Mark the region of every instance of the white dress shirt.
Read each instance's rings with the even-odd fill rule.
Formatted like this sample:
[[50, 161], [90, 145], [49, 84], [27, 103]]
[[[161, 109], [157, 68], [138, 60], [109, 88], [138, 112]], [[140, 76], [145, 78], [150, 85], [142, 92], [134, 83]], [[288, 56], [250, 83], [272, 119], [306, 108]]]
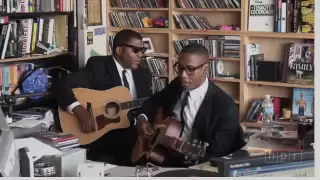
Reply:
[[[185, 106], [183, 114], [185, 123], [183, 131], [181, 138], [182, 140], [189, 141], [191, 140], [191, 135], [193, 124], [199, 108], [207, 92], [209, 83], [208, 79], [206, 79], [202, 85], [195, 89], [189, 91], [190, 95], [189, 94], [187, 105]], [[174, 107], [173, 112], [175, 116], [179, 119], [181, 119], [180, 115], [181, 105], [183, 99], [186, 94], [186, 90], [181, 94], [180, 98]]]
[[[130, 91], [130, 93], [133, 99], [136, 99], [137, 97], [137, 95], [134, 81], [131, 69], [125, 69], [116, 61], [114, 57], [113, 56], [113, 61], [114, 59], [120, 78], [123, 86], [124, 84], [122, 75], [122, 71], [125, 70], [126, 70], [126, 77], [129, 85]], [[81, 104], [77, 101], [73, 103], [67, 107], [67, 110], [70, 112], [72, 112], [73, 108]]]
[[[197, 88], [189, 91], [190, 95], [189, 94], [187, 105], [186, 105], [183, 113], [184, 117], [185, 123], [183, 131], [181, 138], [182, 140], [189, 141], [191, 140], [191, 136], [192, 128], [194, 123], [195, 117], [202, 102], [207, 92], [209, 84], [209, 81], [207, 77], [206, 79], [202, 85], [201, 85]], [[187, 91], [185, 89], [181, 95], [179, 99], [174, 107], [173, 112], [176, 117], [176, 118], [181, 119], [180, 116], [181, 104], [184, 97], [185, 96]], [[147, 121], [147, 116], [144, 114], [140, 114], [138, 117], [143, 116]]]

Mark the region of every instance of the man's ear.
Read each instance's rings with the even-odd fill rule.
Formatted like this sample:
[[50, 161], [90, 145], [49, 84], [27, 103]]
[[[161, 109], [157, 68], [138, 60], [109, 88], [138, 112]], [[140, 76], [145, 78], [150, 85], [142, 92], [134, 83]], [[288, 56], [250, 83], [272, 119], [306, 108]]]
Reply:
[[207, 64], [205, 64], [203, 68], [204, 68], [203, 71], [204, 74], [207, 75], [209, 70], [209, 65]]
[[122, 54], [123, 52], [123, 48], [119, 46], [117, 46], [116, 48], [116, 52], [115, 50], [116, 54]]

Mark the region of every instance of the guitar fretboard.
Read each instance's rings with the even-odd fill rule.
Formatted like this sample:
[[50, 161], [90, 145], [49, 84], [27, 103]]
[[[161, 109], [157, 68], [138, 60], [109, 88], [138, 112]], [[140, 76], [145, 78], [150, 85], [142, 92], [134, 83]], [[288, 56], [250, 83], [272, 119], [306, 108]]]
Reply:
[[125, 110], [123, 109], [129, 109], [139, 107], [143, 104], [144, 101], [148, 99], [149, 98], [141, 98], [143, 99], [139, 99], [131, 101], [124, 102], [120, 104], [121, 108], [121, 109]]

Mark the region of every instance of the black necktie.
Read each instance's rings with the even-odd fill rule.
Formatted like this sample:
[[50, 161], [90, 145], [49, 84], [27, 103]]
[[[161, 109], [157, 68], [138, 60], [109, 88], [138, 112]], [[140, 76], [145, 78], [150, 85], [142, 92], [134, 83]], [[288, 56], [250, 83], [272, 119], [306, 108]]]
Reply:
[[182, 129], [180, 135], [181, 136], [184, 130], [185, 120], [183, 115], [185, 107], [187, 106], [188, 102], [188, 97], [190, 96], [190, 92], [188, 90], [182, 100], [180, 114], [180, 118], [182, 126]]
[[128, 88], [130, 92], [130, 90], [129, 86], [126, 76], [126, 70], [123, 70], [122, 73], [122, 75], [124, 86]]

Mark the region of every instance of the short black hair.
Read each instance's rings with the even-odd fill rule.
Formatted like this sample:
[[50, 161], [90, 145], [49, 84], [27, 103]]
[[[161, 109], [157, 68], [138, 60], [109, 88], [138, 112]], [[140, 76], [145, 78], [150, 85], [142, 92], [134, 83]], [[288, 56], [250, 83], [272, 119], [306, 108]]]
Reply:
[[194, 44], [190, 44], [184, 47], [183, 48], [180, 53], [183, 54], [181, 53], [195, 54], [209, 56], [209, 54], [207, 48], [201, 44], [193, 43]]
[[120, 31], [114, 36], [113, 43], [113, 45], [112, 50], [114, 54], [115, 52], [116, 47], [117, 47], [121, 45], [129, 43], [132, 39], [137, 39], [142, 40], [142, 38], [141, 34], [133, 30], [129, 29], [125, 29]]

